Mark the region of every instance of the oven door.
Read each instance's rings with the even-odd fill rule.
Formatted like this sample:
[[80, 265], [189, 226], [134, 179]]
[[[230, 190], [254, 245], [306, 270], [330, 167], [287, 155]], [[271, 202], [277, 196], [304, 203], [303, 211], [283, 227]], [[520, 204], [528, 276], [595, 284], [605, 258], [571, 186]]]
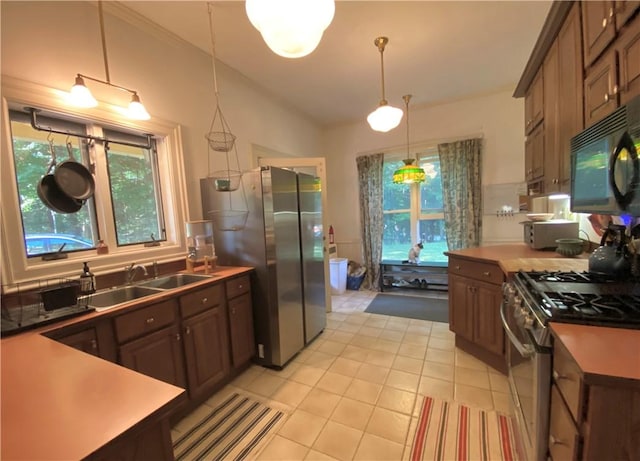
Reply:
[[523, 447], [526, 452], [526, 458], [532, 461], [541, 461], [546, 459], [548, 430], [549, 408], [549, 398], [551, 375], [551, 355], [548, 348], [539, 347], [535, 342], [531, 333], [525, 328], [522, 316], [517, 317], [521, 307], [510, 306], [503, 302], [501, 306], [501, 316], [504, 329], [508, 338], [507, 347], [507, 361], [509, 374], [508, 378]]

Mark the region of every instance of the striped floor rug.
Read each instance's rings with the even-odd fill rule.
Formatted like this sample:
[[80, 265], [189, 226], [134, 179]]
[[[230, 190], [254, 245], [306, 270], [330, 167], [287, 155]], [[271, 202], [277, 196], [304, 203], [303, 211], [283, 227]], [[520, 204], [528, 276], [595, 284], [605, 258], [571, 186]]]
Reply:
[[176, 461], [206, 460], [242, 460], [257, 452], [268, 439], [268, 435], [274, 433], [285, 418], [284, 412], [276, 410], [246, 396], [234, 393], [204, 417], [187, 432], [178, 437], [173, 446]]
[[453, 460], [514, 461], [519, 459], [514, 438], [513, 423], [511, 419], [494, 411], [487, 411], [429, 397], [425, 397], [421, 410], [410, 454], [410, 461], [426, 460], [435, 461]]

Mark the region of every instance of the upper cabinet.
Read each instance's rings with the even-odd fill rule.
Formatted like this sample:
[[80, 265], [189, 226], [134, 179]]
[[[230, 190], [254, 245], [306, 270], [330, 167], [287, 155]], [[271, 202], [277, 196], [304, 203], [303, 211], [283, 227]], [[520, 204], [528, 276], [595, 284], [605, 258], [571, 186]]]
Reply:
[[543, 76], [542, 72], [538, 72], [527, 92], [525, 96], [525, 134], [530, 134], [543, 119], [544, 111], [543, 106], [544, 102], [543, 85]]
[[600, 55], [604, 51], [614, 38], [616, 34], [614, 1], [587, 1], [582, 3], [582, 10], [584, 54], [584, 59], [585, 67], [590, 66]]

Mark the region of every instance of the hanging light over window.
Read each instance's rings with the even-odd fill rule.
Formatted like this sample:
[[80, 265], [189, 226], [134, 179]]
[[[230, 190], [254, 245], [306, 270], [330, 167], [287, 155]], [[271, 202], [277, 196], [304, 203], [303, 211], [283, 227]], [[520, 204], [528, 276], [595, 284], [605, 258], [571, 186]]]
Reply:
[[381, 77], [382, 97], [376, 110], [369, 114], [367, 120], [371, 128], [376, 131], [383, 132], [387, 132], [398, 126], [402, 118], [403, 114], [402, 110], [389, 105], [385, 98], [384, 75], [383, 52], [388, 41], [388, 37], [379, 37], [374, 40], [374, 43], [380, 52], [381, 62]]
[[261, 34], [265, 42], [274, 53], [286, 58], [298, 58], [310, 54], [318, 45], [326, 28], [330, 25], [335, 13], [335, 0], [247, 0], [245, 4], [247, 15], [251, 23]]
[[426, 177], [425, 171], [418, 166], [414, 165], [414, 159], [410, 158], [409, 127], [409, 102], [412, 96], [410, 94], [402, 96], [405, 103], [406, 113], [407, 115], [406, 120], [407, 134], [406, 132], [407, 146], [407, 158], [403, 160], [404, 165], [393, 173], [393, 182], [397, 184], [406, 184], [421, 183], [425, 181]]
[[98, 0], [98, 6], [100, 26], [106, 81], [81, 74], [76, 74], [75, 83], [71, 89], [69, 97], [70, 103], [78, 107], [88, 108], [97, 106], [97, 101], [89, 89], [86, 85], [85, 80], [88, 80], [107, 85], [114, 88], [131, 93], [131, 100], [128, 107], [127, 113], [130, 118], [138, 120], [149, 120], [150, 116], [141, 101], [139, 96], [136, 91], [111, 83], [110, 78], [107, 54], [103, 15], [102, 0]]

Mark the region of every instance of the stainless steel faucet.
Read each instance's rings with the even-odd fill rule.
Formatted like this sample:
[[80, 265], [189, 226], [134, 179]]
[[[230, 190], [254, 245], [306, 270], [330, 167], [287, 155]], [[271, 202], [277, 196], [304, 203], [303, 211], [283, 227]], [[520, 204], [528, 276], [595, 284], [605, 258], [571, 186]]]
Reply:
[[125, 267], [125, 273], [126, 281], [127, 285], [132, 283], [136, 273], [137, 268], [138, 269], [142, 269], [143, 272], [145, 276], [148, 276], [148, 273], [146, 267], [140, 264], [137, 264], [133, 263], [130, 265]]

